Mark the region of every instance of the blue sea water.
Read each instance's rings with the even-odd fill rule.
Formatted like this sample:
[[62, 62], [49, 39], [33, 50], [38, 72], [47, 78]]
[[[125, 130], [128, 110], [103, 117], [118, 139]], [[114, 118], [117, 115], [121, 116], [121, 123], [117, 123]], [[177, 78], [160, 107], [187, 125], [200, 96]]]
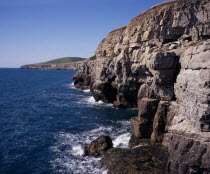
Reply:
[[130, 136], [130, 128], [129, 119], [137, 114], [136, 110], [126, 110], [113, 108], [110, 104], [106, 104], [102, 102], [95, 102], [88, 89], [84, 91], [74, 88], [72, 78], [76, 71], [53, 71], [33, 70], [11, 69], [0, 69], [0, 173], [3, 174], [78, 174], [96, 174], [107, 173], [98, 167], [100, 158], [84, 157], [82, 147], [85, 144], [90, 142], [101, 135], [110, 135], [113, 140], [115, 147], [126, 147]]

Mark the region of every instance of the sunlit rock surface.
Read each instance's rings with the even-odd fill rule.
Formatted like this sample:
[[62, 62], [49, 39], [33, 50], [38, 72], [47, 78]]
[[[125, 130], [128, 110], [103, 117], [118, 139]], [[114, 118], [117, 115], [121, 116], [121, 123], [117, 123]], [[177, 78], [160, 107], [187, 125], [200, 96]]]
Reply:
[[133, 134], [137, 137], [150, 139], [156, 142], [162, 143], [167, 149], [170, 155], [167, 165], [168, 172], [176, 174], [185, 173], [201, 173], [210, 172], [210, 26], [210, 0], [173, 0], [155, 6], [136, 17], [126, 26], [122, 27], [111, 32], [100, 44], [95, 52], [96, 60], [85, 62], [74, 78], [76, 83], [75, 85], [80, 88], [89, 87], [94, 97], [97, 101], [101, 100], [105, 102], [112, 103], [115, 107], [132, 108], [138, 107], [139, 113], [137, 117], [131, 119], [132, 128]]

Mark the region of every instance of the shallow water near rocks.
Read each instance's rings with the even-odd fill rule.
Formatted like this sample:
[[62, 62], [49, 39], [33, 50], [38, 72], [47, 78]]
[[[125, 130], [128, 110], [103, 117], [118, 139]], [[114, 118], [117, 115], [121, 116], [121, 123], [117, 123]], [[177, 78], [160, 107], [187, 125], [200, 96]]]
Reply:
[[88, 143], [102, 135], [109, 135], [113, 140], [114, 147], [127, 147], [130, 135], [130, 126], [129, 119], [137, 114], [137, 110], [126, 110], [113, 108], [112, 105], [101, 102], [95, 102], [89, 90], [79, 90], [74, 88], [73, 83], [71, 79], [75, 71], [52, 71], [32, 70], [10, 69], [0, 69], [0, 162], [0, 173], [5, 174], [33, 173], [84, 174], [97, 174], [106, 173], [98, 167], [100, 158], [84, 157], [82, 146]]

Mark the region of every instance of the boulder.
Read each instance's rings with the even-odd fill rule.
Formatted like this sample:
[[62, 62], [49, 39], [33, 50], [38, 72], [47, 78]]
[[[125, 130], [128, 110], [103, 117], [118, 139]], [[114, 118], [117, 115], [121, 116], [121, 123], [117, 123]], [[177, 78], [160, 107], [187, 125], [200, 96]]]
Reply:
[[89, 156], [98, 157], [102, 155], [102, 153], [112, 148], [113, 148], [113, 144], [111, 138], [108, 136], [102, 136], [93, 141], [89, 144], [84, 147], [84, 154], [85, 156]]

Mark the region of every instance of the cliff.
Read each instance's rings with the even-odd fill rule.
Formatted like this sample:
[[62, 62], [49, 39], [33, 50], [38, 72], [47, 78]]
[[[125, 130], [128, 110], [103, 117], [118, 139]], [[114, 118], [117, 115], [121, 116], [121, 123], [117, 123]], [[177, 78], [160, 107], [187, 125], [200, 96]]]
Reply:
[[79, 88], [89, 88], [97, 102], [101, 100], [105, 102], [112, 103], [116, 107], [130, 108], [137, 107], [139, 111], [138, 116], [131, 119], [132, 131], [133, 135], [140, 139], [150, 139], [155, 142], [162, 143], [169, 153], [169, 158], [167, 164], [167, 171], [174, 174], [189, 173], [201, 173], [210, 172], [210, 56], [210, 0], [173, 0], [155, 6], [144, 12], [132, 20], [128, 25], [112, 31], [99, 45], [95, 53], [96, 60], [84, 62], [77, 73], [73, 78], [75, 81], [75, 86]]
[[82, 61], [86, 60], [84, 58], [74, 57], [63, 57], [65, 58], [60, 58], [45, 62], [41, 63], [33, 64], [24, 65], [19, 68], [24, 69], [34, 69], [51, 70], [78, 70], [80, 65], [82, 65]]

